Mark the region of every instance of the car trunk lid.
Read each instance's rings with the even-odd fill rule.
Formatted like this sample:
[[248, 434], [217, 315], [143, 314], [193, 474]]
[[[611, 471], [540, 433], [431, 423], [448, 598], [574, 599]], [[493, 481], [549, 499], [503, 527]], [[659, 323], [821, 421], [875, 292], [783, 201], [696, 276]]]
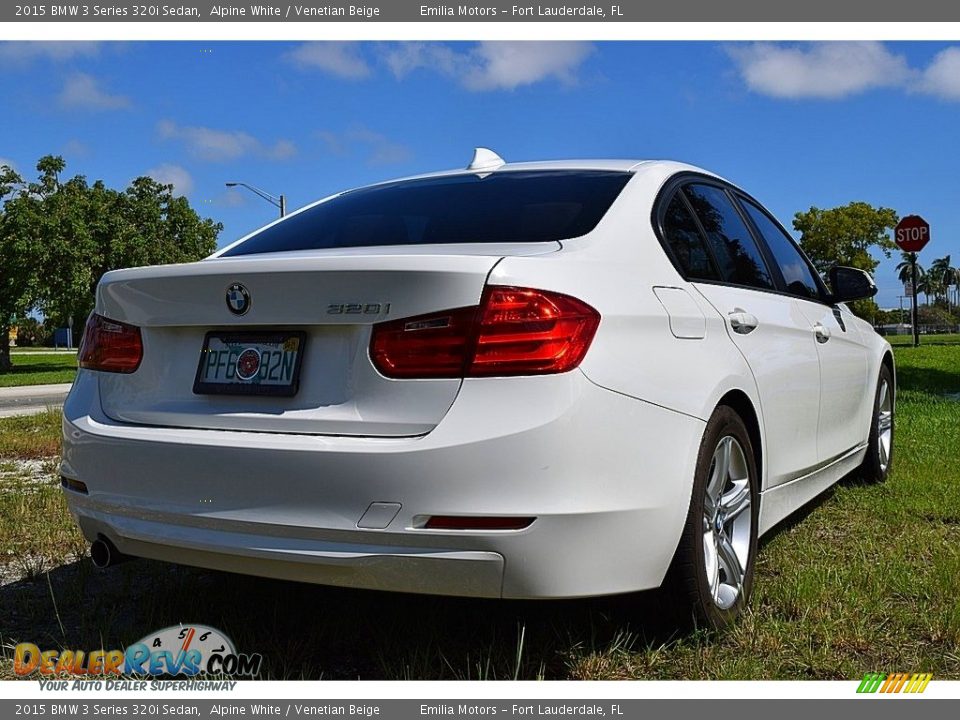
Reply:
[[[103, 411], [117, 421], [149, 425], [246, 431], [395, 437], [425, 434], [437, 425], [452, 404], [460, 387], [460, 379], [392, 380], [381, 376], [372, 365], [368, 351], [372, 326], [378, 322], [478, 304], [489, 272], [504, 255], [528, 255], [556, 251], [557, 242], [500, 246], [489, 244], [423, 248], [418, 251], [368, 248], [357, 251], [324, 251], [268, 254], [209, 260], [185, 265], [142, 268], [107, 273], [98, 290], [97, 313], [141, 328], [144, 360], [134, 374], [98, 373]], [[195, 386], [206, 336], [218, 333], [250, 342], [279, 331], [303, 338], [298, 387], [292, 397], [213, 393]], [[229, 295], [241, 285], [250, 306], [240, 315], [231, 309]]]

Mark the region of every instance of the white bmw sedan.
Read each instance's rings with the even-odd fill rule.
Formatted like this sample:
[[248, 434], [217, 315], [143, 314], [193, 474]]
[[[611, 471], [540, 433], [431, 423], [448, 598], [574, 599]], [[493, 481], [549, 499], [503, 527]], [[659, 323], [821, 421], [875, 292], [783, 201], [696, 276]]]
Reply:
[[749, 598], [759, 536], [851, 471], [881, 481], [891, 469], [895, 369], [890, 346], [843, 304], [877, 292], [868, 274], [834, 267], [827, 286], [781, 225], [753, 197], [709, 172], [674, 162], [584, 161], [508, 164], [482, 148], [469, 167], [339, 193], [267, 226], [198, 263], [114, 271], [104, 275], [85, 331], [77, 379], [64, 407], [62, 486], [99, 567], [133, 556], [257, 575], [351, 587], [480, 597], [559, 598], [624, 593], [669, 584], [700, 625], [722, 628], [734, 619]]

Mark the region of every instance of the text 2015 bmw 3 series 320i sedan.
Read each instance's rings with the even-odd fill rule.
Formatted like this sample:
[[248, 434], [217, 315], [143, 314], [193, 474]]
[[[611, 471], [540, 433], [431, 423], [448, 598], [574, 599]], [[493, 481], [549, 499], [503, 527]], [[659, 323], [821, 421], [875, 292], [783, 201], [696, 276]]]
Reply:
[[890, 471], [894, 412], [894, 367], [890, 347], [842, 303], [876, 293], [869, 275], [834, 267], [827, 286], [777, 221], [750, 195], [712, 174], [680, 163], [606, 160], [509, 164], [481, 148], [468, 168], [354, 189], [313, 204], [248, 236], [198, 263], [114, 271], [104, 275], [84, 334], [78, 376], [64, 407], [63, 488], [99, 566], [130, 555], [257, 575], [352, 587], [481, 597], [556, 598], [622, 593], [670, 584], [700, 624], [728, 625], [749, 598], [759, 535], [852, 470], [879, 481]]

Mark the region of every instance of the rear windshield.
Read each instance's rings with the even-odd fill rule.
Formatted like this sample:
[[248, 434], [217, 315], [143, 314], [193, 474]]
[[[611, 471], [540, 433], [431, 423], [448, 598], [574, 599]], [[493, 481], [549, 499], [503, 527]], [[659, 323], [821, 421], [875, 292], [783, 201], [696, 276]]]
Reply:
[[397, 182], [349, 192], [301, 212], [259, 232], [222, 255], [223, 257], [287, 251], [351, 247], [457, 243], [548, 242], [577, 237], [592, 231], [631, 176], [623, 171], [514, 171], [495, 173], [482, 177], [470, 174]]

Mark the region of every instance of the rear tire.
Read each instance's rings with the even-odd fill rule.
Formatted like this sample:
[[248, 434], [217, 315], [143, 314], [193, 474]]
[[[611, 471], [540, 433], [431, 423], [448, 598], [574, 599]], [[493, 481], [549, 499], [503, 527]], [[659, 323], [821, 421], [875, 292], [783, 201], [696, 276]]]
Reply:
[[692, 496], [686, 522], [669, 575], [673, 591], [684, 612], [697, 626], [715, 630], [725, 629], [733, 623], [746, 605], [752, 588], [756, 552], [759, 509], [759, 483], [757, 467], [750, 437], [744, 422], [731, 407], [719, 406], [707, 424], [698, 455]]
[[860, 477], [867, 483], [879, 483], [885, 481], [889, 475], [892, 466], [895, 417], [895, 390], [891, 370], [883, 363], [879, 373], [868, 440], [867, 452], [859, 470]]

